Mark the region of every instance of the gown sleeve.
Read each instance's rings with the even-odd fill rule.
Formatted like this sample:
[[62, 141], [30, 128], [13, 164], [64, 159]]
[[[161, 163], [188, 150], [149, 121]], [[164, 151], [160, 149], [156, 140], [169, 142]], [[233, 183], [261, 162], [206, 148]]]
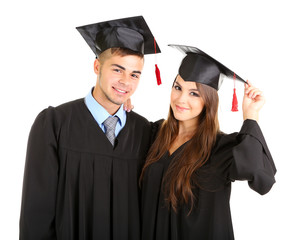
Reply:
[[230, 169], [229, 176], [232, 181], [237, 180], [247, 180], [250, 187], [255, 191], [262, 195], [267, 193], [271, 188], [275, 181], [276, 168], [271, 155], [264, 138], [260, 128], [256, 121], [252, 120], [245, 120], [241, 130], [236, 137], [237, 145], [233, 149], [233, 160]]
[[40, 239], [49, 240], [56, 239], [55, 226], [55, 204], [58, 176], [57, 138], [57, 134], [54, 129], [56, 124], [53, 116], [54, 108], [49, 108], [38, 115], [31, 129], [28, 141], [27, 151], [24, 175], [23, 184], [22, 201], [20, 219], [20, 240], [35, 239]]

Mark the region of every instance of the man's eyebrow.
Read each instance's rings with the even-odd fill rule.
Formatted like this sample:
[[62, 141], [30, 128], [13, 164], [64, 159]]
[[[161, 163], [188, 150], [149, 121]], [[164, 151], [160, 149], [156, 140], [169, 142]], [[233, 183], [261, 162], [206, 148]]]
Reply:
[[112, 66], [115, 66], [123, 70], [127, 70], [122, 66], [117, 64], [112, 64]]
[[[125, 71], [126, 69], [126, 68], [120, 65], [116, 64], [112, 64], [112, 66], [115, 66]], [[141, 71], [134, 70], [134, 71], [131, 72], [133, 73], [141, 74]]]

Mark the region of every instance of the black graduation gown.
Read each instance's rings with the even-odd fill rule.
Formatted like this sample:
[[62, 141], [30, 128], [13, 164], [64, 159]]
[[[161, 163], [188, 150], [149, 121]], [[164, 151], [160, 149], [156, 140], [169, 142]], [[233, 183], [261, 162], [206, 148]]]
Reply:
[[191, 205], [181, 205], [176, 213], [168, 207], [164, 200], [165, 196], [163, 192], [162, 180], [171, 161], [177, 161], [175, 157], [185, 144], [180, 147], [170, 156], [168, 151], [160, 160], [148, 167], [144, 175], [142, 195], [142, 213], [143, 215], [142, 240], [194, 240], [198, 239], [203, 240], [229, 240], [234, 238], [229, 202], [231, 189], [231, 182], [235, 180], [247, 180], [250, 187], [254, 190], [261, 194], [267, 193], [271, 188], [275, 181], [274, 177], [276, 170], [274, 163], [261, 131], [256, 121], [246, 119], [240, 132], [228, 135], [224, 134], [219, 135], [208, 162], [202, 167], [198, 173], [200, 188], [196, 186], [193, 191], [196, 196], [193, 209], [190, 215], [188, 215]]
[[150, 143], [150, 123], [144, 118], [133, 112], [127, 113], [127, 119], [126, 124], [117, 137], [114, 149], [88, 110], [82, 98], [55, 108], [50, 107], [39, 114], [34, 123], [29, 136], [23, 187], [23, 191], [20, 222], [20, 239], [24, 240], [59, 239], [65, 240], [70, 239], [89, 240], [94, 239], [99, 240], [117, 239], [136, 240], [140, 239], [140, 214], [138, 180]]

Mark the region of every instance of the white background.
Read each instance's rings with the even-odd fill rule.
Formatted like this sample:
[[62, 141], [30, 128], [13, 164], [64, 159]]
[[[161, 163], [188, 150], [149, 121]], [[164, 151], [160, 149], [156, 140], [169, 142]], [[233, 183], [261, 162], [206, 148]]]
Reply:
[[[93, 1], [87, 0], [77, 1], [10, 0], [0, 4], [0, 105], [0, 195], [0, 239], [18, 239], [18, 227], [27, 139], [31, 125], [39, 112], [50, 105], [55, 106], [68, 101], [84, 97], [95, 83], [96, 77], [93, 71], [94, 54], [74, 27], [102, 21], [140, 15], [144, 16], [162, 50], [162, 54], [157, 54], [157, 61], [161, 72], [163, 84], [157, 87], [154, 72], [155, 56], [146, 56], [144, 72], [139, 87], [132, 100], [136, 111], [152, 121], [166, 117], [169, 105], [169, 95], [172, 82], [177, 73], [182, 56], [177, 50], [167, 47], [168, 43], [196, 46], [214, 57], [263, 90], [267, 100], [260, 117], [260, 124], [278, 169], [276, 177], [277, 182], [267, 195], [261, 196], [249, 188], [246, 182], [234, 183], [231, 200], [232, 215], [236, 239], [295, 239], [294, 228], [295, 204], [294, 183], [294, 119], [294, 69], [295, 43], [294, 30], [295, 16], [291, 1], [251, 1], [185, 1], [132, 1]], [[242, 112], [234, 113], [230, 112], [233, 82], [227, 81], [220, 90], [220, 122], [222, 130], [226, 132], [238, 131], [242, 123]], [[241, 103], [243, 85], [237, 82], [239, 103]]]

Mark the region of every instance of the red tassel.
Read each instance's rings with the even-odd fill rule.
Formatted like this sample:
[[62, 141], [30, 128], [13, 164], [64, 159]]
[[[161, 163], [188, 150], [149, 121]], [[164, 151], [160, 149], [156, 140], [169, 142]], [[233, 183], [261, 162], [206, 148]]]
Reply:
[[237, 112], [238, 110], [238, 103], [236, 93], [235, 83], [236, 77], [235, 72], [233, 76], [234, 84], [234, 90], [232, 103], [232, 107], [231, 111], [233, 112]]
[[231, 111], [233, 112], [237, 112], [238, 110], [238, 102], [236, 94], [236, 89], [234, 88], [233, 98], [232, 103], [232, 107]]
[[155, 72], [158, 86], [159, 85], [162, 83], [161, 80], [160, 71], [156, 63], [155, 66]]
[[[159, 85], [162, 83], [161, 80], [160, 71], [156, 63], [155, 66], [155, 72], [158, 86]], [[156, 58], [156, 52], [157, 54], [156, 47], [156, 42], [154, 37], [154, 42], [155, 56], [155, 60]]]

